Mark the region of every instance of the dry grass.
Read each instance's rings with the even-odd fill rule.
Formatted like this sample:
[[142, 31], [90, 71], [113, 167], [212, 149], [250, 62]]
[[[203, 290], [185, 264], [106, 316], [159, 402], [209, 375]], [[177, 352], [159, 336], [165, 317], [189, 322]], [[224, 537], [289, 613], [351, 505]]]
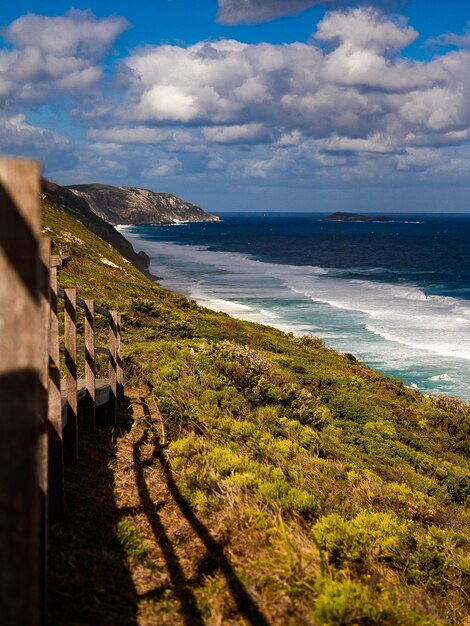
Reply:
[[288, 532], [276, 519], [264, 519], [261, 527], [257, 517], [228, 501], [223, 511], [204, 517], [195, 513], [179, 491], [165, 447], [160, 442], [164, 432], [158, 409], [147, 400], [146, 389], [135, 389], [120, 417], [121, 426], [111, 433], [104, 428], [83, 437], [79, 466], [67, 471], [67, 515], [63, 524], [53, 526], [51, 540], [51, 563], [50, 624], [67, 626], [89, 624], [120, 624], [146, 626], [215, 626], [257, 624], [301, 625], [313, 623], [309, 617], [311, 607], [305, 598], [291, 598], [285, 591], [288, 580], [297, 570], [312, 573], [318, 570], [317, 560], [295, 520]]

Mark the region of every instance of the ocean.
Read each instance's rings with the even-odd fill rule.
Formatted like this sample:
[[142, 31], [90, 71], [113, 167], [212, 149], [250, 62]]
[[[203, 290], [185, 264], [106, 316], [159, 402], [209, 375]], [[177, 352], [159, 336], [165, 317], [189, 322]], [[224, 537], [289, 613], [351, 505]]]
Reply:
[[310, 334], [320, 337], [325, 344], [339, 351], [351, 353], [370, 366], [426, 394], [456, 395], [470, 402], [470, 215], [395, 214], [390, 222], [327, 222], [324, 214], [286, 213], [223, 213], [220, 222], [178, 223], [166, 226], [125, 226], [119, 228], [138, 250], [144, 249], [151, 258], [151, 269], [163, 287], [192, 298], [208, 308], [226, 312], [236, 317], [267, 324], [297, 335]]

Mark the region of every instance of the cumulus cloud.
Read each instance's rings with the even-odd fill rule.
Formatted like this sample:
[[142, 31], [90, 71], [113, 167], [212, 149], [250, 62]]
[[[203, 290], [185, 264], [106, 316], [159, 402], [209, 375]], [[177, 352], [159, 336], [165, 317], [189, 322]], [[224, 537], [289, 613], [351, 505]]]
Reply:
[[214, 143], [229, 144], [250, 143], [252, 142], [261, 143], [269, 140], [269, 133], [263, 124], [259, 123], [248, 123], [250, 124], [226, 126], [215, 126], [204, 129], [204, 135], [206, 139]]
[[440, 156], [433, 150], [422, 148], [407, 148], [405, 154], [396, 157], [397, 169], [402, 170], [424, 171], [440, 163]]
[[170, 157], [170, 158], [158, 160], [155, 164], [150, 167], [146, 168], [142, 171], [142, 177], [147, 179], [157, 177], [175, 176], [181, 169], [182, 165], [181, 161], [176, 157]]
[[463, 35], [459, 35], [451, 32], [442, 34], [434, 38], [431, 38], [426, 42], [428, 46], [454, 46], [460, 48], [466, 48], [470, 47], [470, 22], [467, 23], [465, 31]]
[[319, 144], [325, 151], [338, 152], [362, 152], [380, 154], [393, 154], [399, 151], [396, 140], [389, 135], [383, 135], [380, 133], [375, 133], [366, 138], [360, 138], [340, 137], [336, 135], [323, 141]]
[[17, 48], [35, 47], [57, 58], [80, 56], [94, 61], [98, 61], [109, 52], [116, 38], [128, 25], [123, 17], [113, 16], [100, 20], [95, 17], [91, 11], [83, 11], [71, 9], [64, 16], [50, 17], [32, 14], [28, 14], [16, 20], [3, 31], [3, 37]]
[[385, 51], [398, 52], [411, 43], [418, 37], [418, 33], [403, 20], [397, 22], [369, 7], [361, 9], [355, 9], [345, 12], [336, 11], [327, 13], [324, 19], [320, 21], [315, 37], [326, 42], [331, 42], [334, 47], [346, 45], [349, 49], [369, 49], [376, 53], [380, 53]]
[[33, 125], [28, 122], [24, 114], [10, 115], [0, 115], [0, 144], [4, 152], [17, 156], [24, 156], [32, 158], [40, 158], [45, 164], [47, 169], [53, 169], [59, 165], [63, 169], [70, 169], [78, 163], [73, 151], [73, 146], [70, 140], [64, 136], [44, 128]]
[[[127, 80], [127, 99], [120, 115], [131, 123], [203, 127], [204, 139], [215, 144], [271, 142], [280, 147], [296, 146], [302, 138], [330, 139], [323, 148], [372, 153], [388, 153], [403, 150], [409, 136], [427, 138], [439, 146], [441, 135], [461, 137], [470, 124], [470, 77], [467, 70], [470, 53], [464, 50], [451, 52], [427, 62], [407, 59], [402, 56], [403, 49], [417, 38], [417, 32], [403, 20], [394, 20], [371, 8], [357, 8], [352, 10], [329, 12], [320, 22], [312, 42], [283, 45], [261, 44], [251, 45], [229, 40], [199, 43], [185, 48], [178, 46], [150, 46], [136, 51], [124, 61], [123, 79]], [[327, 48], [318, 47], [318, 41]]]
[[89, 11], [80, 11], [72, 9], [62, 16], [50, 17], [28, 14], [16, 20], [2, 31], [2, 37], [7, 44], [0, 52], [0, 106], [11, 107], [18, 104], [37, 104], [49, 100], [57, 93], [80, 93], [95, 86], [102, 77], [102, 69], [99, 64], [112, 48], [117, 37], [127, 26], [126, 19], [119, 17], [113, 17], [98, 19]]
[[191, 123], [224, 125], [250, 123], [260, 123], [268, 118], [269, 123], [284, 115], [282, 97], [298, 90], [315, 89], [316, 73], [322, 64], [322, 53], [311, 45], [297, 44], [278, 46], [267, 44], [249, 45], [227, 40], [213, 43], [199, 43], [187, 48], [172, 46], [149, 47], [130, 56], [125, 62], [127, 70], [126, 75], [131, 75], [128, 92], [131, 96], [127, 111], [129, 117], [138, 121], [165, 123]]
[[[175, 45], [150, 45], [136, 49], [117, 63], [115, 87], [121, 90], [121, 102], [116, 106], [116, 90], [111, 98], [90, 98], [85, 110], [82, 98], [99, 94], [104, 60], [127, 23], [120, 17], [98, 19], [89, 12], [72, 10], [61, 17], [24, 16], [4, 30], [5, 47], [0, 50], [0, 141], [4, 149], [30, 147], [29, 154], [43, 153], [63, 170], [71, 163], [72, 145], [63, 136], [32, 125], [14, 112], [70, 95], [81, 98], [74, 112], [88, 128], [86, 150], [81, 150], [83, 180], [103, 173], [118, 180], [125, 175], [148, 181], [156, 177], [183, 175], [198, 177], [209, 170], [213, 177], [245, 178], [260, 181], [297, 180], [308, 186], [313, 179], [384, 179], [388, 176], [444, 175], [440, 154], [465, 149], [470, 140], [470, 52], [462, 38], [459, 49], [447, 51], [423, 62], [406, 57], [406, 48], [419, 34], [404, 20], [365, 6], [326, 13], [308, 43], [275, 44], [247, 44], [232, 40], [202, 42], [186, 47]], [[313, 2], [220, 2], [221, 11], [254, 11], [262, 19], [276, 11], [296, 11]], [[460, 173], [469, 161], [463, 153], [457, 158], [445, 158]]]
[[66, 148], [70, 146], [70, 141], [65, 137], [46, 129], [32, 125], [27, 122], [24, 113], [10, 116], [0, 116], [0, 142], [3, 148], [13, 149], [12, 148], [20, 149], [31, 146], [37, 149], [42, 149], [48, 145], [53, 144], [57, 147]]
[[111, 128], [101, 129], [90, 129], [88, 132], [88, 138], [94, 141], [109, 143], [118, 145], [121, 144], [150, 144], [148, 145], [160, 144], [171, 140], [179, 144], [192, 143], [192, 136], [189, 132], [181, 131], [173, 131], [165, 129], [147, 127], [143, 126], [130, 127], [122, 126], [116, 126]]
[[[232, 25], [240, 23], [254, 23], [271, 20], [284, 15], [294, 15], [315, 4], [319, 4], [318, 0], [218, 0], [219, 6], [217, 16], [217, 20], [221, 23]], [[324, 4], [335, 4], [334, 0]]]
[[[221, 23], [229, 25], [233, 25], [241, 23], [257, 23], [274, 19], [283, 16], [295, 15], [310, 7], [317, 5], [329, 8], [343, 7], [352, 4], [351, 0], [218, 0], [219, 9], [217, 15], [217, 20]], [[366, 4], [382, 7], [392, 8], [398, 4], [392, 0], [366, 0]], [[356, 1], [355, 4], [359, 4], [362, 2]]]

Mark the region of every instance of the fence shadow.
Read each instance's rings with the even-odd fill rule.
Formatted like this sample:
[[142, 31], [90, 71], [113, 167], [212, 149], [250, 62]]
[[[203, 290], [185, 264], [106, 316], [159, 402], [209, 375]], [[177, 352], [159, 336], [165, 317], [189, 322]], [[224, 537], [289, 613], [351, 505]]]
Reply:
[[[269, 626], [270, 622], [265, 616], [247, 590], [226, 555], [222, 544], [215, 539], [197, 516], [188, 502], [179, 490], [157, 435], [152, 433], [153, 460], [158, 461], [163, 471], [168, 489], [181, 513], [207, 549], [203, 559], [212, 572], [220, 571], [226, 580], [228, 588], [240, 614], [248, 625], [255, 626]], [[147, 432], [134, 446], [134, 463], [137, 484], [143, 508], [156, 539], [162, 551], [174, 589], [175, 596], [180, 600], [181, 609], [187, 626], [197, 626], [204, 624], [188, 580], [186, 579], [174, 549], [161, 522], [157, 507], [152, 501], [144, 476], [144, 467], [140, 459], [140, 447], [147, 441]], [[144, 398], [139, 399], [145, 416], [150, 420], [151, 412]]]
[[118, 428], [127, 432], [130, 426], [129, 417], [124, 409], [119, 415], [119, 427], [112, 429], [108, 427], [100, 428], [93, 432], [83, 430], [80, 434], [80, 454], [77, 466], [66, 469], [65, 478], [66, 510], [64, 519], [59, 523], [52, 525], [50, 531], [49, 582], [49, 608], [46, 624], [53, 626], [69, 625], [130, 626], [137, 625], [137, 594], [129, 572], [126, 555], [116, 538], [116, 526], [122, 514], [116, 506], [113, 494], [114, 482], [110, 465], [115, 458], [115, 440]]

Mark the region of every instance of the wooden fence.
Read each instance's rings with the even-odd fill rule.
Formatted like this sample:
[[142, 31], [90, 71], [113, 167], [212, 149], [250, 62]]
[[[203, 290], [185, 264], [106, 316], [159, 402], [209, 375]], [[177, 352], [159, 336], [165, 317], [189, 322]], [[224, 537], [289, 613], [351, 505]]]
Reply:
[[[64, 510], [64, 463], [76, 464], [79, 448], [79, 434], [82, 428], [95, 429], [97, 406], [105, 406], [108, 423], [115, 423], [118, 403], [123, 395], [121, 315], [96, 305], [93, 300], [81, 300], [74, 289], [58, 288], [57, 274], [64, 261], [64, 254], [51, 253], [51, 241], [40, 237], [40, 168], [36, 162], [0, 158], [0, 614], [2, 622], [11, 626], [35, 625], [45, 613], [47, 594], [47, 542], [49, 517], [59, 520]], [[96, 347], [95, 315], [105, 316], [109, 325], [108, 347]], [[109, 356], [109, 373], [106, 379], [96, 379], [96, 358], [100, 353]], [[77, 307], [83, 309], [84, 345], [77, 345]], [[78, 356], [81, 352], [85, 354], [84, 379], [78, 379]], [[64, 300], [63, 313], [64, 345], [59, 344], [61, 325], [59, 299]], [[61, 381], [60, 358], [62, 352], [65, 360], [65, 378]]]

